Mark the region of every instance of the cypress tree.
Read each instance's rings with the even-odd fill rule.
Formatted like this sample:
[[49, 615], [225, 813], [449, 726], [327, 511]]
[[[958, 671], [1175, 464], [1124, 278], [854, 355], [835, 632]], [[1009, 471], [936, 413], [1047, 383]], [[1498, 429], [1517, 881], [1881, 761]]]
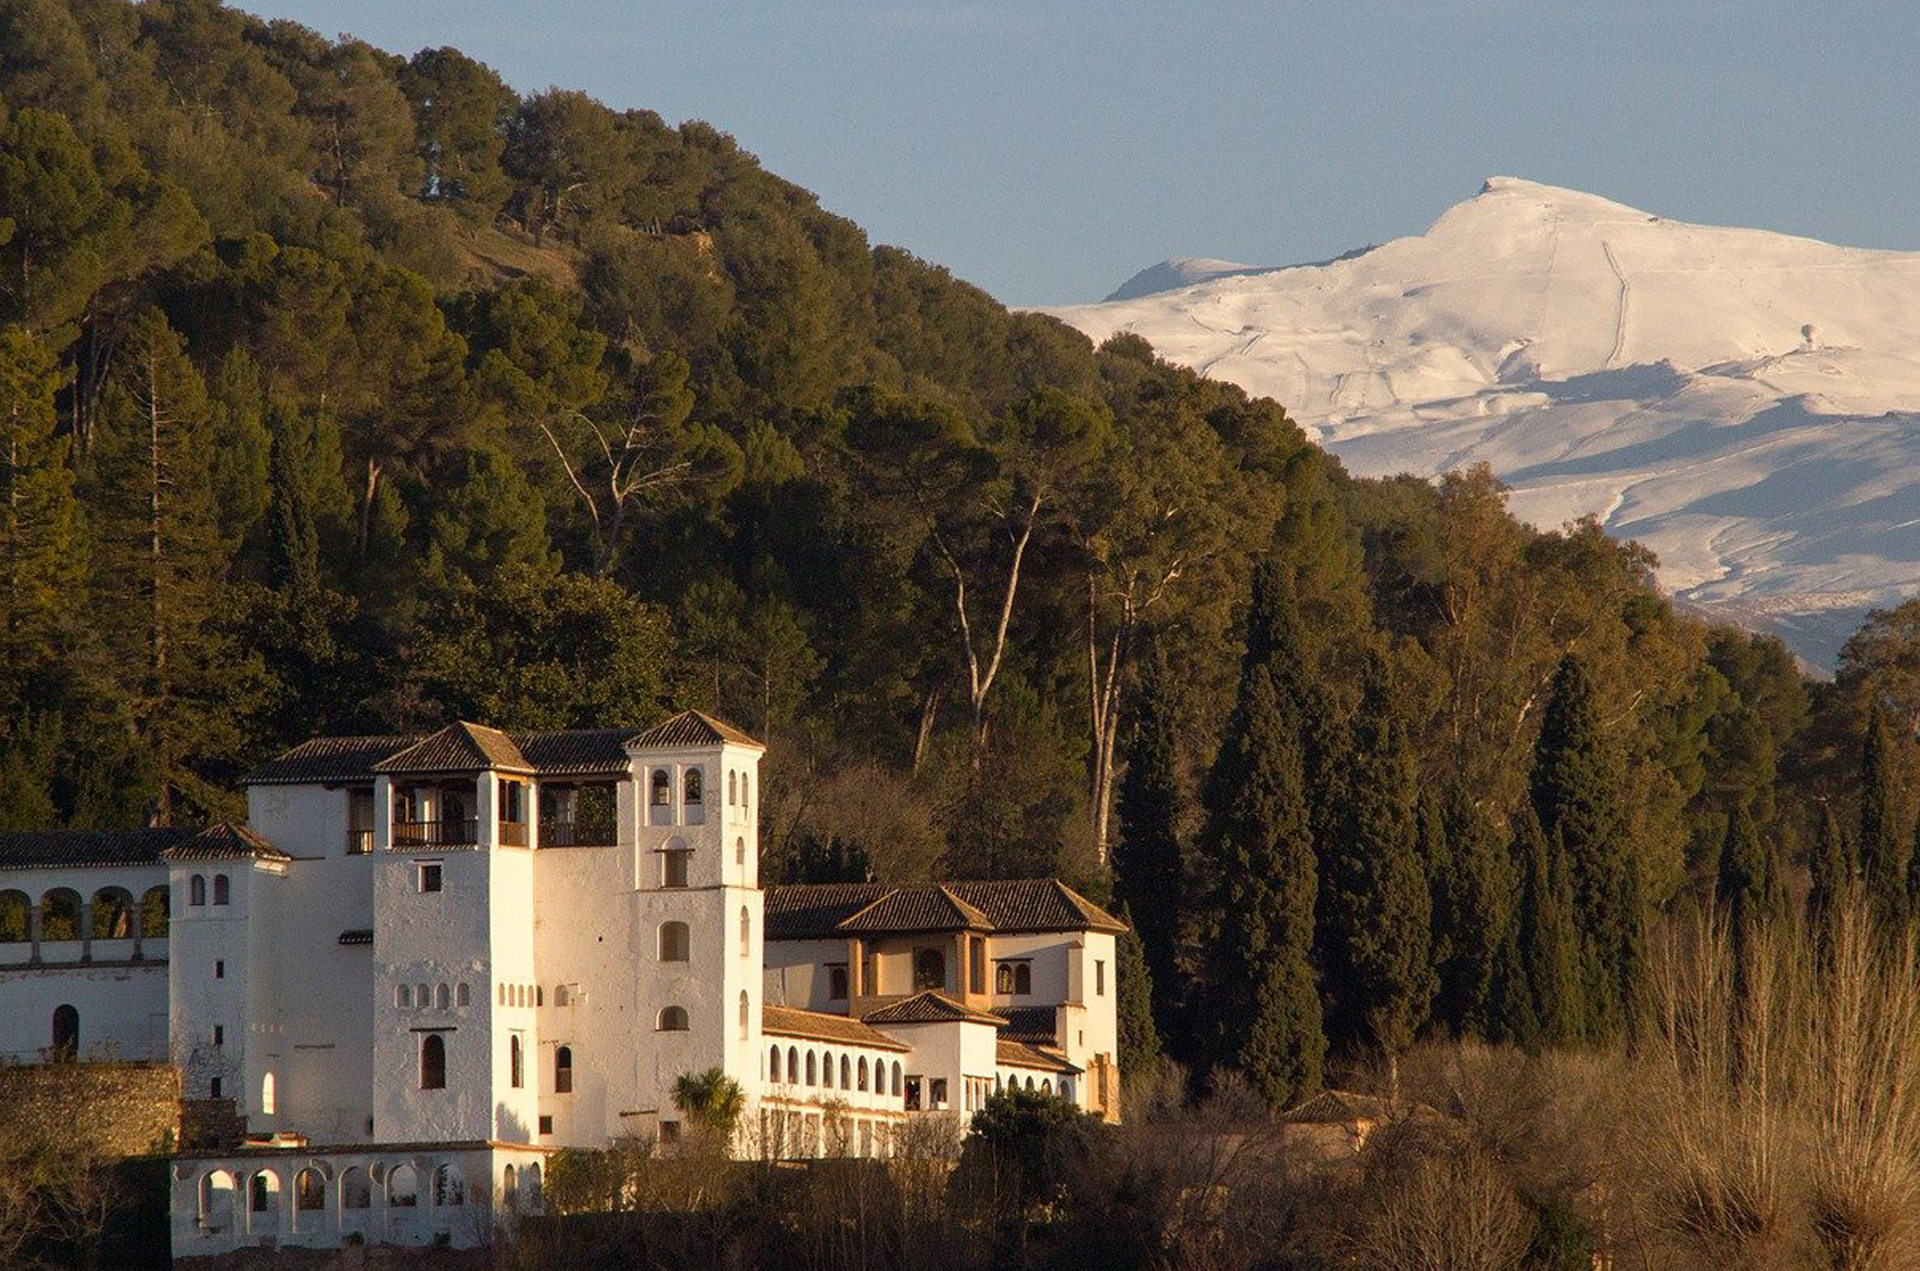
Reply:
[[1512, 854], [1494, 824], [1463, 789], [1455, 785], [1445, 800], [1443, 828], [1450, 867], [1435, 887], [1436, 949], [1446, 949], [1438, 964], [1440, 983], [1435, 1014], [1455, 1035], [1499, 1040], [1498, 963], [1512, 941], [1515, 880]]
[[1860, 879], [1866, 905], [1878, 922], [1888, 929], [1897, 929], [1907, 918], [1907, 880], [1912, 844], [1895, 811], [1892, 738], [1884, 716], [1877, 702], [1871, 711], [1860, 766], [1860, 806], [1858, 844]]
[[1591, 682], [1581, 661], [1569, 652], [1559, 663], [1537, 744], [1531, 784], [1533, 807], [1547, 841], [1560, 843], [1571, 886], [1588, 1037], [1601, 1042], [1618, 1035], [1627, 1020], [1627, 999], [1633, 992], [1639, 919], [1627, 906], [1628, 847], [1623, 812], [1621, 765], [1602, 729]]
[[1350, 1048], [1373, 1047], [1392, 1055], [1408, 1046], [1427, 1017], [1436, 984], [1430, 956], [1431, 899], [1418, 847], [1414, 772], [1401, 715], [1384, 658], [1370, 654], [1355, 724], [1348, 819], [1352, 831], [1335, 846], [1320, 891], [1336, 978], [1329, 1029], [1335, 1043]]
[[309, 597], [319, 590], [319, 543], [309, 487], [310, 439], [296, 408], [277, 402], [268, 409], [267, 424], [270, 438], [266, 576], [267, 585], [296, 597]]
[[81, 590], [86, 568], [67, 439], [58, 434], [55, 395], [62, 379], [50, 348], [21, 327], [0, 327], [0, 604], [4, 609], [0, 662], [11, 675], [49, 660], [61, 646]]
[[1131, 912], [1153, 987], [1154, 1015], [1163, 1021], [1175, 1018], [1178, 953], [1185, 884], [1184, 828], [1187, 820], [1186, 797], [1180, 777], [1175, 704], [1162, 657], [1156, 652], [1143, 659], [1142, 674], [1126, 768], [1116, 797], [1121, 829], [1113, 851], [1115, 899]]
[[1741, 940], [1785, 917], [1788, 901], [1775, 850], [1761, 836], [1744, 802], [1738, 801], [1729, 816], [1717, 870], [1716, 899], [1724, 911], [1737, 940]]
[[1588, 1015], [1569, 866], [1558, 836], [1549, 837], [1529, 808], [1522, 813], [1513, 848], [1522, 884], [1515, 927], [1518, 960], [1525, 975], [1535, 1033], [1522, 1043], [1535, 1047], [1573, 1044], [1588, 1032]]
[[1850, 846], [1831, 803], [1823, 803], [1820, 832], [1809, 861], [1810, 887], [1806, 902], [1806, 918], [1821, 965], [1827, 965], [1836, 946], [1839, 926], [1844, 912], [1854, 902], [1856, 890], [1855, 867]]
[[1115, 997], [1117, 1032], [1117, 1057], [1123, 1074], [1144, 1074], [1157, 1067], [1163, 1055], [1162, 1040], [1153, 1015], [1153, 983], [1142, 940], [1135, 929], [1127, 906], [1123, 903], [1115, 910], [1118, 917], [1130, 927], [1116, 938]]
[[1289, 581], [1269, 558], [1256, 568], [1246, 650], [1235, 710], [1209, 781], [1210, 819], [1201, 848], [1217, 882], [1213, 900], [1209, 1029], [1218, 1061], [1239, 1068], [1270, 1102], [1282, 1107], [1319, 1091], [1326, 1046], [1311, 963], [1317, 872], [1311, 839], [1294, 702], [1278, 681], [1290, 649], [1297, 648], [1298, 622]]

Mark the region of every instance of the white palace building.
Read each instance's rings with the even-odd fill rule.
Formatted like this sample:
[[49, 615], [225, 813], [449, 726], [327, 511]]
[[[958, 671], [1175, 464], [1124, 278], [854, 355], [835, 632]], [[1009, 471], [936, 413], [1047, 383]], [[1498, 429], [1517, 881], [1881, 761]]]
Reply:
[[259, 1245], [484, 1243], [512, 1211], [537, 1208], [545, 1158], [555, 1149], [679, 1137], [674, 1080], [717, 1067], [739, 1083], [747, 1099], [733, 1151], [744, 1156], [886, 1155], [900, 1126], [919, 1115], [967, 1116], [1008, 1084], [1054, 1091], [1090, 1111], [1116, 1118], [1115, 918], [1056, 881], [759, 886], [756, 802], [762, 745], [723, 723], [689, 711], [650, 728], [509, 733], [461, 722], [429, 735], [313, 739], [248, 775], [246, 826], [0, 833], [0, 1058], [25, 1064], [69, 1057], [177, 1064], [188, 1106], [236, 1114], [245, 1124], [213, 1148], [182, 1147], [171, 1168], [173, 1252], [185, 1258]]

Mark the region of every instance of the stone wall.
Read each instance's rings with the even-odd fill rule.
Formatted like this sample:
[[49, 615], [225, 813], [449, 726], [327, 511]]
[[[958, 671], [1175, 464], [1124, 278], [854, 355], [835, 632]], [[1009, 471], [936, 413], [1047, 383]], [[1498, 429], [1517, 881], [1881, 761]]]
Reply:
[[0, 1065], [0, 1132], [23, 1132], [84, 1141], [111, 1156], [136, 1156], [172, 1150], [180, 1135], [180, 1076], [177, 1069], [163, 1065], [76, 1062], [30, 1065]]

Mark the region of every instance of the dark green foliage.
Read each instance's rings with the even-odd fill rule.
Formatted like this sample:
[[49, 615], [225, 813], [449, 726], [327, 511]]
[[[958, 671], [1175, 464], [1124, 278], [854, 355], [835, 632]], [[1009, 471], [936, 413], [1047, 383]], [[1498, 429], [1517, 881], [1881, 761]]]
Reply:
[[1729, 817], [1727, 831], [1720, 855], [1716, 883], [1716, 898], [1738, 940], [1745, 941], [1754, 933], [1766, 929], [1787, 918], [1789, 901], [1774, 845], [1763, 839], [1744, 805], [1736, 805]]
[[1422, 827], [1440, 816], [1441, 824], [1423, 833], [1423, 840], [1444, 836], [1447, 868], [1434, 878], [1434, 928], [1439, 987], [1435, 1005], [1435, 1018], [1457, 1036], [1495, 1039], [1504, 1034], [1499, 1020], [1502, 956], [1514, 952], [1515, 875], [1512, 851], [1498, 826], [1460, 786], [1450, 789], [1443, 813], [1431, 799], [1422, 801]]
[[1327, 961], [1322, 967], [1322, 982], [1331, 1006], [1327, 1019], [1331, 1042], [1354, 1053], [1362, 1049], [1391, 1054], [1407, 1047], [1426, 1018], [1436, 987], [1431, 955], [1431, 900], [1418, 842], [1413, 769], [1399, 703], [1383, 657], [1370, 656], [1356, 716], [1345, 833], [1333, 844], [1320, 880], [1320, 909]]
[[[1589, 1033], [1589, 1006], [1586, 996], [1587, 980], [1582, 974], [1580, 940], [1566, 854], [1557, 836], [1550, 839], [1529, 807], [1520, 813], [1513, 850], [1520, 882], [1514, 948], [1527, 993], [1526, 1005], [1503, 1008], [1505, 1038], [1532, 1047], [1575, 1044]], [[1528, 1037], [1512, 1031], [1530, 1021], [1535, 1031]], [[1509, 981], [1509, 991], [1517, 991], [1520, 984]]]
[[1175, 1018], [1177, 971], [1186, 876], [1184, 841], [1187, 820], [1186, 799], [1178, 752], [1176, 705], [1164, 659], [1156, 655], [1144, 660], [1127, 766], [1117, 796], [1121, 830], [1112, 852], [1114, 898], [1130, 912], [1153, 987], [1155, 1016], [1164, 1021]]
[[1879, 922], [1891, 930], [1905, 921], [1908, 915], [1907, 882], [1914, 841], [1898, 811], [1892, 735], [1885, 716], [1876, 704], [1869, 716], [1859, 768], [1859, 823], [1857, 847], [1861, 884], [1866, 905]]
[[1836, 949], [1842, 917], [1857, 898], [1857, 864], [1839, 818], [1830, 802], [1822, 805], [1820, 827], [1809, 858], [1810, 885], [1806, 901], [1806, 922], [1823, 961]]
[[1239, 1069], [1272, 1104], [1286, 1106], [1318, 1091], [1326, 1045], [1311, 962], [1317, 875], [1309, 827], [1297, 727], [1297, 702], [1282, 686], [1286, 668], [1297, 653], [1300, 631], [1290, 579], [1274, 560], [1262, 560], [1255, 573], [1239, 700], [1208, 783], [1211, 816], [1200, 849], [1216, 883], [1209, 923], [1213, 934], [1212, 993], [1204, 1022], [1219, 1062]]
[[[1163, 1047], [1153, 1008], [1153, 984], [1142, 941], [1136, 930], [1130, 929], [1116, 938], [1115, 990], [1118, 1037], [1118, 1061], [1122, 1072], [1130, 1076], [1150, 1074], [1160, 1063]], [[1115, 912], [1123, 921], [1132, 922], [1128, 908], [1124, 904]]]

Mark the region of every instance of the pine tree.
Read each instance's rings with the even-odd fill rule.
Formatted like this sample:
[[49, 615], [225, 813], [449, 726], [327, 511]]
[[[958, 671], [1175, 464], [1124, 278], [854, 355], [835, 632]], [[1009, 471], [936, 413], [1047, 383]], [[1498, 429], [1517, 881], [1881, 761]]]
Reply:
[[1408, 1046], [1427, 1017], [1436, 985], [1431, 960], [1431, 899], [1418, 848], [1414, 772], [1400, 709], [1384, 657], [1370, 655], [1355, 725], [1348, 819], [1353, 831], [1338, 844], [1320, 886], [1338, 984], [1330, 986], [1336, 1011], [1328, 1020], [1333, 1042], [1346, 1048], [1372, 1047], [1391, 1056]]
[[1180, 778], [1175, 705], [1163, 657], [1156, 652], [1142, 659], [1142, 673], [1127, 764], [1116, 798], [1122, 830], [1112, 852], [1115, 898], [1130, 911], [1151, 978], [1155, 1016], [1162, 1020], [1175, 1019], [1178, 953], [1185, 885], [1184, 827], [1186, 823], [1185, 792]]
[[1498, 1039], [1497, 974], [1504, 946], [1512, 943], [1515, 880], [1512, 853], [1493, 822], [1460, 786], [1452, 787], [1445, 802], [1443, 827], [1450, 866], [1435, 888], [1435, 945], [1446, 950], [1438, 960], [1440, 984], [1435, 1014], [1456, 1036]]
[[58, 435], [54, 399], [61, 380], [52, 351], [21, 327], [0, 327], [0, 602], [4, 611], [0, 663], [11, 677], [54, 658], [81, 597], [85, 563], [67, 439]]
[[1116, 915], [1131, 928], [1116, 937], [1115, 964], [1115, 999], [1117, 1030], [1117, 1057], [1122, 1073], [1136, 1075], [1149, 1073], [1159, 1065], [1163, 1052], [1162, 1040], [1154, 1018], [1152, 977], [1140, 935], [1130, 927], [1132, 921], [1128, 907], [1123, 902], [1116, 910]]
[[1838, 929], [1846, 910], [1853, 904], [1856, 893], [1856, 869], [1850, 846], [1831, 803], [1823, 803], [1820, 832], [1809, 861], [1810, 887], [1806, 902], [1806, 919], [1821, 965], [1827, 965], [1837, 945]]
[[1895, 809], [1892, 735], [1878, 703], [1871, 712], [1862, 753], [1859, 778], [1860, 802], [1858, 849], [1861, 886], [1868, 909], [1886, 929], [1897, 929], [1908, 919], [1907, 886], [1912, 843]]
[[1620, 759], [1604, 735], [1590, 680], [1581, 661], [1569, 652], [1558, 665], [1537, 744], [1531, 784], [1533, 807], [1547, 841], [1561, 843], [1571, 884], [1587, 1028], [1590, 1039], [1602, 1042], [1618, 1035], [1625, 1025], [1634, 972], [1630, 969], [1639, 918], [1624, 907], [1629, 852], [1623, 813], [1623, 784]]
[[1531, 1038], [1516, 1039], [1531, 1047], [1576, 1043], [1588, 1030], [1584, 979], [1581, 973], [1579, 939], [1566, 854], [1557, 837], [1549, 838], [1529, 808], [1521, 815], [1514, 846], [1521, 886], [1515, 929], [1518, 960], [1527, 982], [1529, 1014], [1537, 1030]]
[[1289, 581], [1270, 558], [1256, 568], [1245, 657], [1236, 707], [1209, 781], [1210, 820], [1201, 847], [1217, 881], [1211, 916], [1211, 989], [1208, 1026], [1219, 1062], [1241, 1069], [1269, 1101], [1281, 1107], [1318, 1092], [1326, 1046], [1310, 958], [1317, 877], [1309, 827], [1295, 706], [1275, 674], [1297, 642], [1299, 625]]

